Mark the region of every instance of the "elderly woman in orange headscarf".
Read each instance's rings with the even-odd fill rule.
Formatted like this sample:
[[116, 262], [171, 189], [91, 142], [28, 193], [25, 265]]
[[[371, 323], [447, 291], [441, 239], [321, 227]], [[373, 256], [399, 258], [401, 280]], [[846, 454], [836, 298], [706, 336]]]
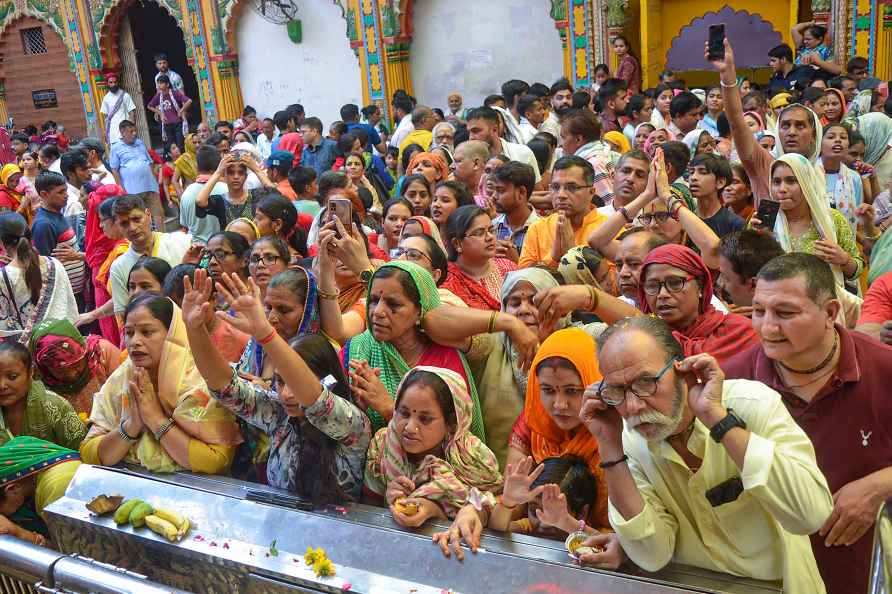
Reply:
[[414, 155], [410, 161], [405, 175], [421, 174], [428, 180], [429, 184], [433, 187], [440, 182], [446, 180], [449, 174], [449, 169], [445, 161], [440, 155], [429, 152], [422, 152]]

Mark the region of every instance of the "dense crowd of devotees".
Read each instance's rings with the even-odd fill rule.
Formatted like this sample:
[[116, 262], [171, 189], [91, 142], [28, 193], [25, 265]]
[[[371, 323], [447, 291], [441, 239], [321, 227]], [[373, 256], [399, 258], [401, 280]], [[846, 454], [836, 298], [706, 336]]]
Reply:
[[148, 106], [161, 130], [164, 149], [150, 150], [137, 135], [133, 103], [112, 73], [103, 107], [106, 138], [72, 141], [53, 122], [11, 136], [11, 162], [0, 170], [0, 238], [4, 254], [0, 291], [0, 532], [52, 547], [42, 509], [63, 494], [79, 464], [130, 464], [149, 472], [222, 474], [283, 488], [316, 503], [360, 502], [387, 507], [396, 523], [411, 530], [437, 518], [452, 524], [432, 537], [444, 554], [468, 562], [485, 529], [562, 539], [576, 531], [588, 533], [582, 565], [655, 571], [672, 562], [778, 583], [789, 593], [866, 593], [874, 523], [892, 488], [892, 398], [883, 384], [892, 369], [892, 121], [887, 82], [872, 78], [862, 57], [841, 66], [826, 51], [823, 28], [805, 22], [793, 30], [798, 49], [778, 45], [767, 58], [775, 73], [764, 87], [737, 74], [729, 40], [723, 58], [711, 59], [717, 85], [695, 90], [667, 70], [656, 88], [640, 90], [640, 68], [623, 37], [616, 40], [617, 72], [599, 66], [594, 87], [575, 90], [565, 78], [549, 86], [510, 80], [482, 106], [468, 109], [454, 92], [443, 110], [420, 105], [403, 90], [390, 99], [396, 126], [388, 131], [379, 106], [346, 105], [328, 126], [295, 103], [264, 119], [248, 106], [239, 121], [187, 123], [182, 81], [159, 57], [158, 93]]

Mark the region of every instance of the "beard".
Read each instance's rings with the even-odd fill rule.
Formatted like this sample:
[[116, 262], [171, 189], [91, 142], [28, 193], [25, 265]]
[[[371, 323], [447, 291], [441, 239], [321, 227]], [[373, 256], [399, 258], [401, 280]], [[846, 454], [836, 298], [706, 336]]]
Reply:
[[647, 423], [653, 426], [649, 434], [639, 433], [646, 441], [654, 443], [665, 440], [675, 433], [684, 415], [685, 409], [684, 404], [685, 400], [684, 381], [680, 377], [676, 382], [675, 397], [671, 414], [666, 415], [650, 408], [639, 415], [633, 415], [626, 419], [627, 427], [631, 430], [642, 424]]
[[558, 108], [554, 108], [553, 111], [560, 117], [562, 117], [566, 115], [571, 111], [573, 110], [572, 105], [566, 105], [568, 106], [563, 106]]
[[116, 93], [120, 90], [120, 86], [116, 84], [109, 87], [109, 89], [112, 93]]

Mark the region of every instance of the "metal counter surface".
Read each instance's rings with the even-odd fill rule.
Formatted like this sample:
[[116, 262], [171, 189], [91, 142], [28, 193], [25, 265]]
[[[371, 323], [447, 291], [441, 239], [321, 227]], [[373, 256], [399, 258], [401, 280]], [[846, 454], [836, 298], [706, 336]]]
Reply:
[[[228, 478], [182, 473], [162, 476], [131, 470], [82, 465], [65, 496], [46, 509], [51, 530], [65, 552], [76, 552], [146, 574], [150, 579], [195, 592], [352, 592], [422, 594], [449, 592], [508, 594], [538, 592], [636, 594], [669, 594], [687, 592], [719, 592], [733, 594], [773, 594], [781, 591], [777, 585], [672, 564], [654, 575], [631, 567], [620, 573], [579, 567], [571, 563], [561, 542], [526, 536], [486, 532], [478, 555], [467, 554], [464, 564], [444, 557], [429, 536], [447, 523], [435, 523], [413, 532], [397, 526], [387, 510], [363, 505], [336, 506], [312, 511], [301, 511], [246, 500], [247, 491], [286, 492]], [[112, 518], [91, 516], [84, 504], [100, 493], [138, 497], [156, 506], [174, 508], [190, 518], [194, 528], [181, 543], [170, 543], [149, 530], [116, 526]], [[308, 546], [324, 548], [338, 570], [335, 578], [316, 578], [301, 558]], [[279, 555], [270, 555], [270, 544], [275, 540]]]

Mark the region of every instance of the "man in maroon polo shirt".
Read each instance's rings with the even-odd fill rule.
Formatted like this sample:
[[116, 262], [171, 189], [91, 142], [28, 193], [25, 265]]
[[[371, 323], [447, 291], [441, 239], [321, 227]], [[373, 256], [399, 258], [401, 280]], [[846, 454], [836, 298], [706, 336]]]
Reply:
[[872, 338], [833, 324], [841, 305], [835, 297], [835, 281], [830, 266], [812, 254], [792, 253], [774, 258], [759, 271], [753, 301], [753, 325], [761, 344], [724, 362], [723, 368], [728, 378], [747, 378], [762, 382], [780, 393], [790, 413], [814, 443], [818, 464], [834, 494], [834, 510], [829, 520], [812, 539], [812, 547], [829, 594], [864, 594], [867, 590], [874, 524], [879, 507], [892, 493], [892, 402], [889, 385], [889, 372], [892, 368], [892, 348]]

